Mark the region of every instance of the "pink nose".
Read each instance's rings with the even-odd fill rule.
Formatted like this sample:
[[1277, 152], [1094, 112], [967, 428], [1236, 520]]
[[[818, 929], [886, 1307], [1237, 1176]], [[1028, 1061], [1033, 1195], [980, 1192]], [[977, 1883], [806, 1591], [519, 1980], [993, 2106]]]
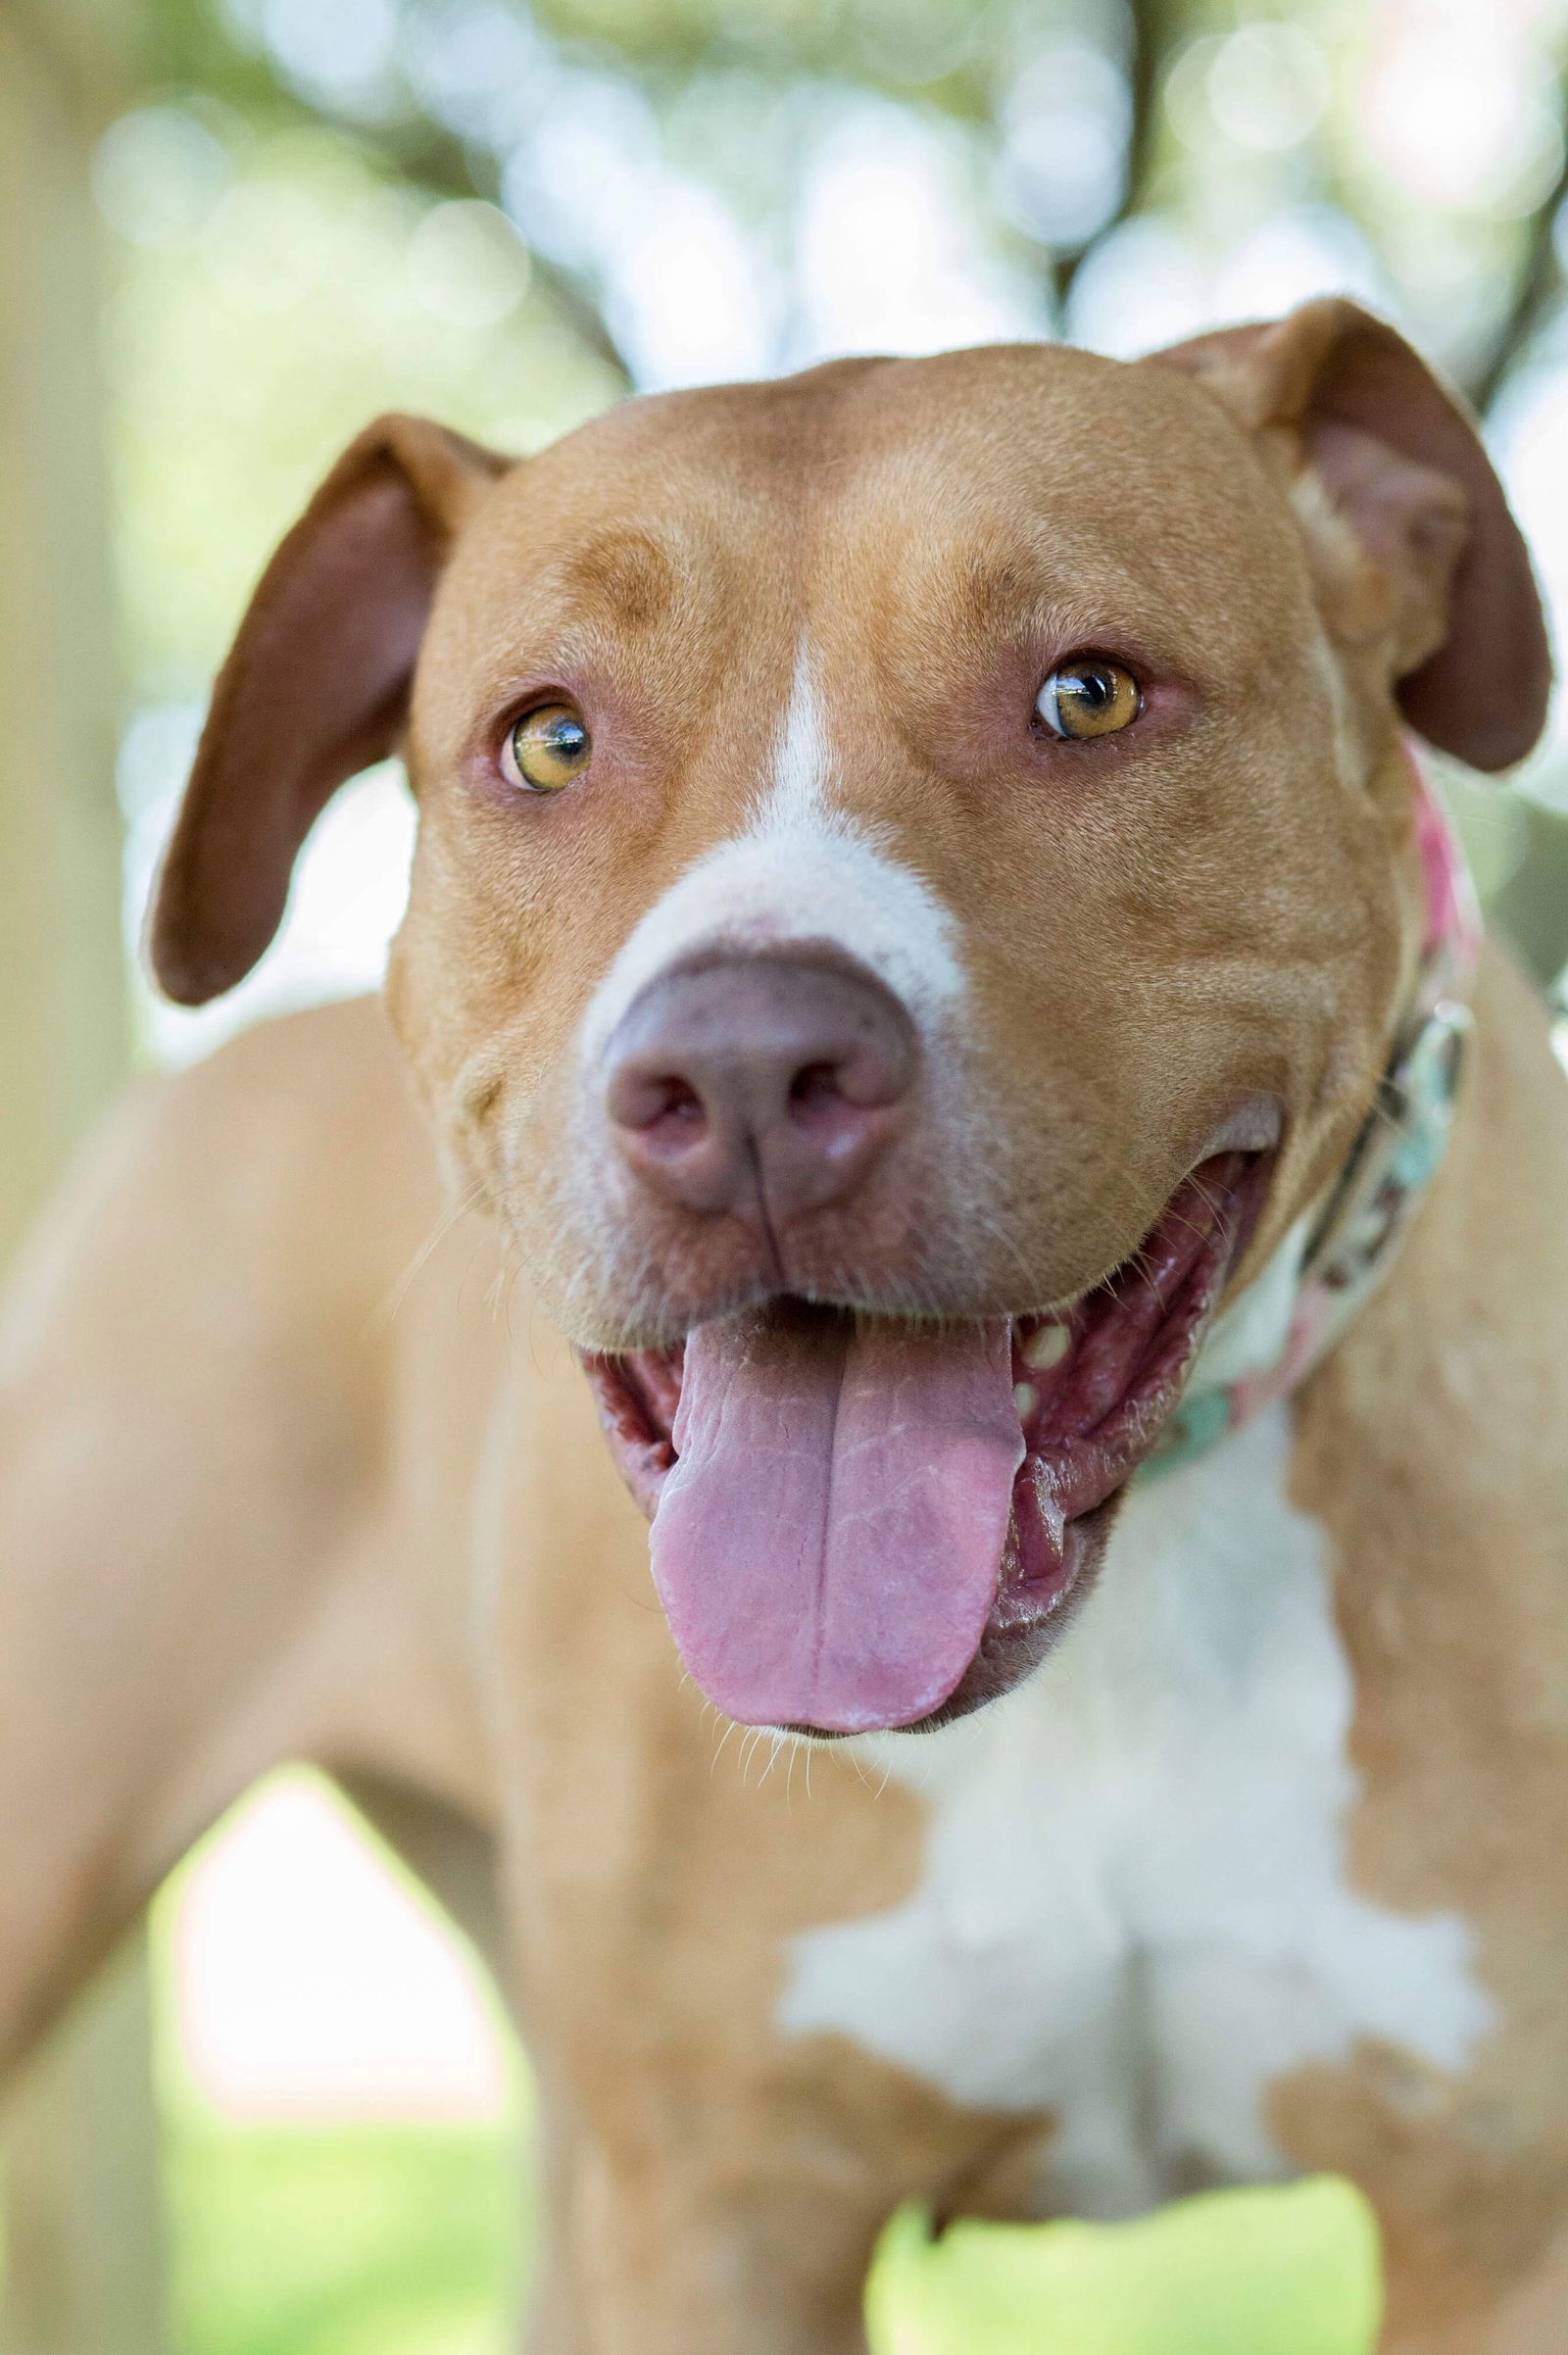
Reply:
[[663, 1199], [700, 1213], [734, 1212], [778, 1225], [846, 1199], [859, 1187], [904, 1121], [918, 1056], [912, 1023], [895, 998], [864, 969], [780, 954], [730, 958], [660, 976], [640, 994], [614, 1032], [608, 1051], [608, 1108], [622, 1153], [639, 1176]]

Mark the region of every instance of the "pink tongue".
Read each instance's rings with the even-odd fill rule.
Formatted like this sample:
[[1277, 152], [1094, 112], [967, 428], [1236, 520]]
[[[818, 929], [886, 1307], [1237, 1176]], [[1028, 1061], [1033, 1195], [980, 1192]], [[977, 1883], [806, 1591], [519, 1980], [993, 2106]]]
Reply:
[[736, 1721], [848, 1732], [914, 1723], [951, 1694], [977, 1648], [994, 1599], [1023, 1439], [1012, 1396], [1010, 1334], [1006, 1322], [925, 1329], [810, 1310], [772, 1311], [699, 1327], [688, 1339], [672, 1438], [679, 1457], [665, 1480], [651, 1533], [653, 1574], [681, 1657], [706, 1696]]

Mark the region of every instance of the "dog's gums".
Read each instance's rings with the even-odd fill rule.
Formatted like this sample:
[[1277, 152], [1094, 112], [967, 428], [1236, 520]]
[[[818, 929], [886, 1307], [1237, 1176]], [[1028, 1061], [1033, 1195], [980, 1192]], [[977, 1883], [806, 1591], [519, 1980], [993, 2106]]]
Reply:
[[652, 1523], [653, 1571], [679, 1649], [700, 1689], [732, 1718], [818, 1734], [929, 1728], [1004, 1693], [1039, 1664], [1093, 1578], [1123, 1484], [1156, 1442], [1257, 1215], [1273, 1156], [1232, 1151], [1210, 1156], [1180, 1185], [1147, 1241], [1104, 1282], [1059, 1311], [979, 1323], [918, 1326], [785, 1298], [696, 1332], [669, 1351], [584, 1357], [617, 1467]]

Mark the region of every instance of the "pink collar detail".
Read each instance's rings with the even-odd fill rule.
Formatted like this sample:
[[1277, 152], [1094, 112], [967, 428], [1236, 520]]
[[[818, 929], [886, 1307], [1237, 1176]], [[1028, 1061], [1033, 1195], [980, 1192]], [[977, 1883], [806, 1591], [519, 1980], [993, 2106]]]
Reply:
[[1420, 1202], [1442, 1162], [1451, 1125], [1471, 1028], [1468, 999], [1483, 937], [1480, 910], [1462, 849], [1408, 738], [1402, 746], [1414, 788], [1414, 837], [1426, 885], [1426, 919], [1418, 975], [1372, 1107], [1339, 1175], [1245, 1294], [1224, 1312], [1199, 1353], [1186, 1393], [1138, 1477], [1153, 1476], [1191, 1460], [1291, 1392], [1319, 1365], [1392, 1266]]

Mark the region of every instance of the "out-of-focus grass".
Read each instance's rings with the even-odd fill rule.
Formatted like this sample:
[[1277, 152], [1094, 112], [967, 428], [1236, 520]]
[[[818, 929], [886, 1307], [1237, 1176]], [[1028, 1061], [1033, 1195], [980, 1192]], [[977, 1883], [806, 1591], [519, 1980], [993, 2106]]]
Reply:
[[1382, 2313], [1381, 2268], [1377, 2225], [1364, 2196], [1343, 2178], [1318, 2177], [1285, 2186], [1209, 2191], [1119, 2225], [1064, 2221], [1031, 2227], [963, 2221], [934, 2238], [920, 2210], [904, 2209], [884, 2233], [868, 2289], [867, 2316], [873, 2355], [1372, 2355]]
[[168, 2163], [172, 2246], [172, 2318], [177, 2355], [504, 2355], [519, 2272], [527, 2197], [504, 2131], [461, 2124], [239, 2128], [194, 2113], [169, 2121]]
[[[498, 2116], [471, 2120], [291, 2118], [274, 2122], [229, 2115], [215, 2105], [192, 2070], [180, 2022], [179, 1916], [185, 1892], [210, 1844], [226, 1837], [220, 1824], [170, 1878], [153, 1908], [152, 1935], [155, 2074], [162, 2121], [168, 2224], [170, 2334], [173, 2355], [513, 2355], [533, 2206], [527, 2160], [530, 2098], [525, 2064], [515, 2055]], [[321, 1778], [294, 1768], [281, 1780], [310, 1784], [344, 1816], [419, 1911], [445, 1922], [422, 1886]], [[500, 2016], [499, 2002], [475, 1961], [476, 1993]]]

